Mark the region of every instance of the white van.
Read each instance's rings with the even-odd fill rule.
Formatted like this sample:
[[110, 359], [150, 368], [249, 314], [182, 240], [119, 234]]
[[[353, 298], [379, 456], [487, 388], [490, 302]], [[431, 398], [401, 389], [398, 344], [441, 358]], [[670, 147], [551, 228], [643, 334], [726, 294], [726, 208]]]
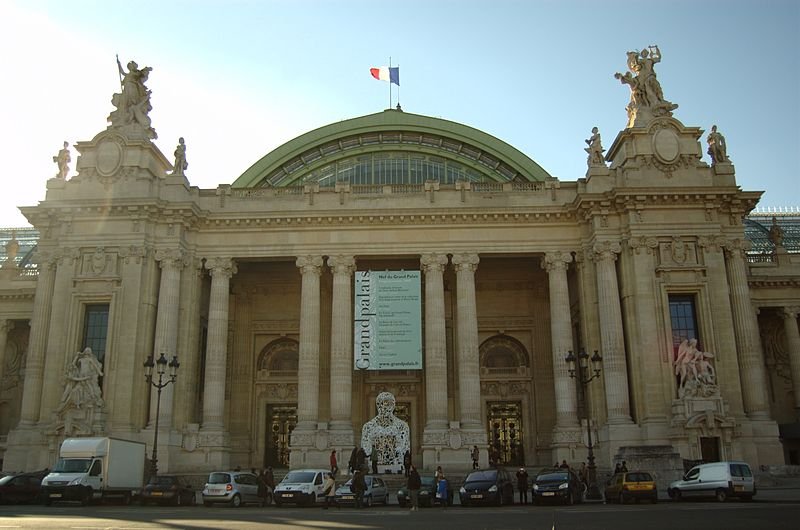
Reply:
[[699, 465], [692, 468], [685, 474], [682, 480], [672, 482], [667, 490], [669, 497], [673, 500], [679, 500], [684, 497], [699, 497], [703, 496], [714, 497], [722, 503], [730, 497], [738, 497], [746, 501], [750, 501], [756, 493], [754, 478], [749, 465], [744, 462], [733, 461], [731, 462], [719, 462]]
[[323, 490], [324, 476], [330, 471], [323, 469], [301, 469], [289, 471], [287, 474], [275, 488], [274, 495], [274, 500], [277, 507], [283, 504], [312, 505], [325, 502], [325, 498], [323, 494]]

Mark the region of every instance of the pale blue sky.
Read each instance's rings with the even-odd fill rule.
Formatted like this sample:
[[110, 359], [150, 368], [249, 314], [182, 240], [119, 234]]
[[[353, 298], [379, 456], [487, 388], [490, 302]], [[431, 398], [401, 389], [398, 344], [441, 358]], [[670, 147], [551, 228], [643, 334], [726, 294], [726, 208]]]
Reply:
[[231, 182], [266, 153], [301, 133], [337, 121], [380, 111], [388, 106], [388, 84], [370, 78], [369, 67], [399, 63], [401, 82], [400, 101], [405, 111], [449, 119], [483, 130], [515, 146], [561, 180], [575, 180], [585, 175], [584, 140], [597, 125], [607, 148], [625, 124], [629, 90], [612, 76], [626, 70], [626, 51], [658, 44], [664, 57], [656, 69], [667, 99], [680, 105], [673, 115], [687, 125], [708, 129], [715, 123], [726, 137], [739, 185], [746, 190], [766, 190], [761, 206], [800, 206], [800, 2], [795, 0], [554, 1], [471, 0], [387, 1], [312, 0], [254, 1], [20, 1], [0, 0], [0, 95], [6, 106], [0, 113], [0, 148], [6, 180], [14, 179], [19, 188], [0, 202], [0, 227], [26, 224], [14, 205], [31, 205], [44, 198], [46, 180], [57, 172], [51, 158], [64, 142], [86, 141], [105, 128], [112, 93], [120, 88], [113, 54], [154, 68], [147, 85], [153, 90], [151, 118], [160, 138], [155, 142], [170, 159], [179, 136], [186, 137], [189, 182], [204, 189]]

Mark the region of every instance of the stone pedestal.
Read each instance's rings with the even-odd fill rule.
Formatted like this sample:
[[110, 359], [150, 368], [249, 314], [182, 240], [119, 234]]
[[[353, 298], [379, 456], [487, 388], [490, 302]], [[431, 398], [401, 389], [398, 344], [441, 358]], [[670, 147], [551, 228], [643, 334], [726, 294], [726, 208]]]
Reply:
[[481, 468], [489, 467], [487, 450], [488, 444], [486, 433], [482, 430], [461, 428], [460, 422], [452, 421], [448, 429], [444, 429], [433, 431], [426, 431], [423, 436], [422, 447], [423, 460], [422, 465], [422, 471], [432, 471], [441, 465], [446, 472], [455, 471], [468, 471], [472, 469], [471, 451], [473, 446], [477, 445], [479, 449], [479, 464]]

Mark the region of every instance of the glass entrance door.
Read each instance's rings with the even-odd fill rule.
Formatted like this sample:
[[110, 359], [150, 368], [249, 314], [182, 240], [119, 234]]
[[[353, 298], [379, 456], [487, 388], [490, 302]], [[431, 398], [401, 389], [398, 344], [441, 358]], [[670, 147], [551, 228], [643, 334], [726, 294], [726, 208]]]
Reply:
[[267, 417], [266, 439], [264, 461], [264, 465], [276, 468], [289, 467], [289, 460], [290, 447], [289, 445], [291, 433], [297, 422], [297, 409], [296, 405], [268, 405], [266, 413]]
[[493, 452], [498, 465], [524, 465], [524, 452], [522, 414], [521, 402], [517, 401], [509, 402], [487, 402], [487, 420], [488, 438], [490, 446], [490, 456]]

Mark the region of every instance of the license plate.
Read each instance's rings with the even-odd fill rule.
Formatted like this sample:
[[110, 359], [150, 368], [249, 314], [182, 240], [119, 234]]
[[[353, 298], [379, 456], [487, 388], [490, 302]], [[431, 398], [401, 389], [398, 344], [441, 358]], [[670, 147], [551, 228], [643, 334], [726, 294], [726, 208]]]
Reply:
[[164, 494], [161, 492], [151, 492], [151, 495], [154, 496], [161, 496]]
[[470, 496], [472, 497], [470, 498], [475, 499], [482, 499], [483, 497], [483, 495], [481, 494], [474, 494]]
[[630, 485], [629, 488], [631, 490], [647, 490], [651, 489], [651, 487], [647, 485]]
[[342, 499], [347, 500], [353, 500], [354, 498], [354, 496], [352, 495], [344, 495], [343, 494]]
[[545, 496], [553, 496], [556, 494], [553, 492], [543, 492], [542, 495]]
[[744, 486], [743, 486], [738, 485], [734, 486], [734, 491], [740, 492], [738, 491], [744, 491]]
[[289, 498], [293, 497], [293, 494], [289, 493], [285, 493], [281, 495], [284, 498]]
[[48, 495], [50, 496], [48, 497], [53, 498], [61, 498], [62, 496], [62, 494], [58, 493], [52, 493]]

